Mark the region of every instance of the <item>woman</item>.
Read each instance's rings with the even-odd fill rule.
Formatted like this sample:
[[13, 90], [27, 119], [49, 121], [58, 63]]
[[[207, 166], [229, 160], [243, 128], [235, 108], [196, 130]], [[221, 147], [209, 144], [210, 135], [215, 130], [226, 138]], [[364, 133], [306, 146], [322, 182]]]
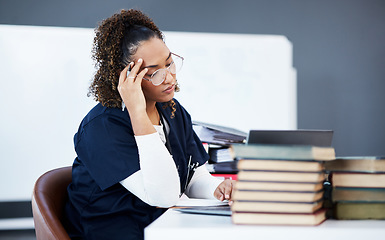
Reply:
[[189, 197], [208, 198], [214, 197], [222, 201], [231, 199], [232, 183], [229, 179], [221, 182], [211, 176], [203, 165], [208, 160], [208, 156], [193, 130], [190, 115], [173, 97], [178, 87], [176, 80], [176, 72], [182, 65], [183, 58], [170, 51], [164, 43], [162, 33], [148, 17], [138, 10], [122, 11], [103, 21], [96, 30], [94, 42], [93, 57], [96, 62], [97, 71], [89, 91], [99, 103], [84, 118], [74, 138], [75, 149], [77, 153], [72, 172], [72, 182], [68, 188], [69, 201], [66, 207], [67, 229], [72, 239], [143, 239], [144, 228], [177, 202], [183, 192]]

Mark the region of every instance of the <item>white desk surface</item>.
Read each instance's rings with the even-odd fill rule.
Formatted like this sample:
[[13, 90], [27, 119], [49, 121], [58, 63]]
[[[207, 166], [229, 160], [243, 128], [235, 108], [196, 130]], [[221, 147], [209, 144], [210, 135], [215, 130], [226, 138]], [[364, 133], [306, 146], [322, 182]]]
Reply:
[[297, 240], [304, 239], [319, 240], [336, 239], [346, 240], [365, 239], [363, 240], [385, 239], [385, 221], [367, 220], [342, 221], [340, 220], [328, 220], [318, 226], [261, 226], [257, 225], [253, 226], [237, 225], [232, 224], [231, 217], [183, 213], [170, 209], [145, 229], [145, 240], [160, 240], [164, 239], [171, 240], [190, 240], [199, 240], [208, 239], [212, 240], [216, 239], [221, 240], [266, 239], [272, 239]]

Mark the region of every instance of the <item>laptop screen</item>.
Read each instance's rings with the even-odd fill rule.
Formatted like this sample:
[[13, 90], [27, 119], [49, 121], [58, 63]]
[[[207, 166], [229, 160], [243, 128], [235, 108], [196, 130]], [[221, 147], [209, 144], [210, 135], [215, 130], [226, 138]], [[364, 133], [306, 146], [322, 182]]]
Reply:
[[332, 143], [333, 131], [331, 130], [250, 130], [247, 139], [247, 143], [256, 144], [279, 144], [302, 145], [310, 145], [317, 146], [330, 147]]

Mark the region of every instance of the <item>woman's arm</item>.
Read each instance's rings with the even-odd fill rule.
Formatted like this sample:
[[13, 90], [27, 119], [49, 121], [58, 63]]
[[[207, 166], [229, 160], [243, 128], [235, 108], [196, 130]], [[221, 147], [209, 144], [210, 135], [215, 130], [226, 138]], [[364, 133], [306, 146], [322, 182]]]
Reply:
[[214, 193], [217, 188], [221, 183], [222, 181], [212, 176], [208, 171], [205, 165], [201, 165], [203, 166], [198, 167], [195, 172], [187, 188], [185, 193], [188, 197], [197, 198], [211, 199], [215, 199]]
[[195, 173], [192, 179], [187, 188], [186, 193], [187, 196], [195, 198], [200, 198], [217, 199], [221, 201], [226, 200], [231, 200], [231, 196], [233, 189], [235, 181], [227, 179], [223, 181], [217, 178], [213, 177], [208, 171], [204, 165], [197, 168]]
[[[119, 80], [118, 90], [129, 113], [132, 127], [134, 132], [139, 154], [139, 158], [140, 170], [120, 182], [123, 186], [149, 205], [163, 207], [168, 207], [174, 205], [179, 199], [180, 186], [179, 175], [173, 160], [165, 146], [162, 142], [147, 114], [146, 109], [146, 100], [143, 93], [141, 85], [142, 79], [148, 70], [147, 67], [139, 72], [143, 60], [139, 59], [136, 64], [131, 63], [121, 72]], [[132, 66], [132, 72], [128, 71]]]
[[174, 161], [160, 138], [158, 133], [157, 133], [139, 136], [135, 136], [139, 152], [140, 166], [141, 169], [120, 182], [125, 188], [134, 194], [143, 201], [152, 206], [165, 207], [174, 206], [179, 199], [180, 191], [180, 186], [179, 175]]

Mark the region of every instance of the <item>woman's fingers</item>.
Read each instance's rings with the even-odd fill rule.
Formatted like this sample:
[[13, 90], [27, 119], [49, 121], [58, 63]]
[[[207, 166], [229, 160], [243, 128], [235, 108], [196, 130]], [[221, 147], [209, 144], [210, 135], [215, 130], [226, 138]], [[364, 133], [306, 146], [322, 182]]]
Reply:
[[225, 200], [229, 200], [231, 199], [231, 195], [233, 190], [233, 180], [226, 179], [218, 186], [214, 193], [214, 196], [221, 201]]
[[143, 61], [140, 57], [136, 63], [135, 65], [134, 62], [130, 63], [131, 71], [130, 69], [128, 76], [127, 74], [127, 78], [132, 79], [134, 81], [135, 81], [141, 66], [143, 62]]
[[135, 83], [139, 85], [141, 85], [142, 80], [144, 76], [148, 71], [148, 69], [146, 68], [144, 69], [138, 74], [134, 80]]
[[[141, 66], [143, 61], [142, 59], [139, 59], [135, 65], [134, 61], [124, 68], [120, 74], [119, 78], [118, 91], [126, 107], [129, 112], [136, 112], [137, 110], [141, 111], [145, 110], [146, 104], [145, 98], [142, 89], [141, 84], [143, 76], [147, 73], [148, 69], [144, 69], [139, 72]], [[128, 70], [131, 69], [131, 71]]]
[[221, 191], [219, 185], [218, 187], [215, 191], [214, 194], [215, 198], [216, 198], [221, 201], [225, 200], [224, 199], [224, 197]]
[[224, 196], [225, 199], [228, 200], [230, 199], [232, 190], [232, 184], [230, 179], [229, 181], [225, 181]]
[[144, 76], [148, 71], [147, 67], [138, 73], [143, 62], [144, 61], [140, 58], [137, 62], [138, 63], [134, 65], [134, 62], [132, 62], [122, 71], [121, 75], [127, 74], [126, 75], [126, 79], [123, 80], [131, 80], [128, 82], [133, 82], [138, 84], [139, 86], [141, 83], [141, 81]]
[[131, 62], [130, 64], [125, 67], [120, 74], [119, 79], [119, 85], [120, 85], [125, 81], [129, 74], [129, 70], [128, 72], [129, 69], [132, 64]]

